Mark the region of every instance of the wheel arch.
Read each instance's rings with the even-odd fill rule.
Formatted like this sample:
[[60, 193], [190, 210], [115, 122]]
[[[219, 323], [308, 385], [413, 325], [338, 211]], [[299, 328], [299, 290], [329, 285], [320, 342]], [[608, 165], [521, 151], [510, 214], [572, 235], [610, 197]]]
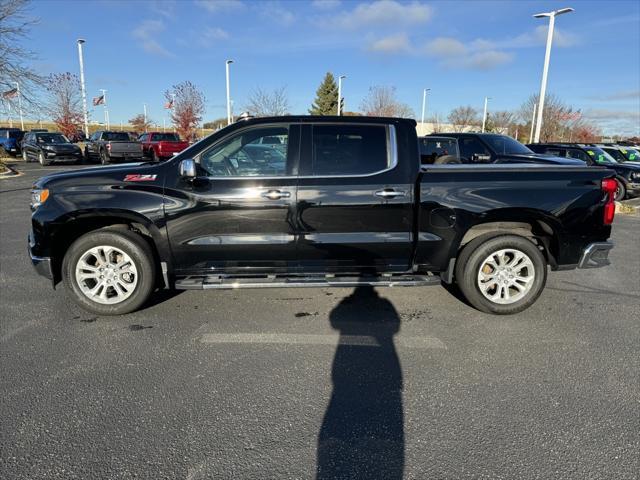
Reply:
[[[96, 212], [78, 214], [66, 219], [62, 219], [57, 222], [58, 226], [51, 234], [51, 253], [53, 280], [54, 284], [58, 283], [61, 279], [62, 262], [69, 247], [79, 237], [90, 232], [107, 228], [122, 228], [136, 233], [142, 237], [149, 245], [153, 254], [157, 269], [164, 274], [169, 268], [171, 264], [171, 256], [166, 237], [160, 229], [149, 219], [135, 212], [111, 210], [103, 210]], [[163, 275], [165, 287], [168, 287], [166, 276]], [[161, 264], [165, 264], [166, 268]]]

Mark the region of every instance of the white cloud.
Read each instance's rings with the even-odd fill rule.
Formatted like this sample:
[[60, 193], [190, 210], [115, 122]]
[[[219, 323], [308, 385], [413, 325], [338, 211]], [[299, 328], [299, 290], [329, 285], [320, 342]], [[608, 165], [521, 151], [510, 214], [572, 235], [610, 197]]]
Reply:
[[339, 0], [313, 0], [311, 3], [312, 7], [321, 10], [330, 10], [336, 8], [341, 5], [341, 1]]
[[223, 29], [218, 27], [207, 27], [203, 32], [198, 35], [198, 43], [202, 46], [206, 47], [210, 47], [215, 45], [217, 41], [225, 40], [229, 38], [229, 33]]
[[261, 11], [263, 16], [268, 18], [282, 25], [287, 26], [292, 24], [296, 20], [295, 16], [292, 12], [285, 8], [281, 2], [277, 1], [269, 1], [262, 3]]
[[420, 24], [429, 21], [432, 15], [432, 8], [421, 2], [415, 1], [408, 3], [401, 3], [395, 0], [377, 0], [370, 3], [360, 3], [352, 11], [347, 11], [339, 12], [331, 16], [326, 16], [320, 19], [319, 23], [324, 26], [329, 27], [334, 27], [346, 29], [356, 29], [370, 26], [381, 25], [391, 25], [396, 27], [402, 25]]
[[592, 99], [590, 100], [605, 101], [631, 100], [640, 100], [640, 90], [625, 90], [615, 92], [605, 95], [594, 95], [587, 98]]
[[205, 9], [211, 13], [226, 12], [236, 10], [242, 10], [246, 8], [246, 5], [240, 0], [196, 0], [195, 4]]
[[389, 54], [398, 53], [405, 53], [410, 52], [412, 48], [409, 40], [406, 34], [400, 33], [402, 34], [391, 35], [372, 42], [368, 49], [373, 52]]
[[165, 30], [165, 24], [160, 20], [145, 20], [132, 31], [132, 36], [140, 41], [140, 45], [146, 52], [167, 57], [173, 57], [174, 55], [162, 46], [156, 38], [159, 34]]
[[477, 39], [469, 43], [468, 45], [452, 37], [439, 37], [427, 43], [425, 47], [425, 52], [429, 55], [440, 59], [441, 65], [450, 68], [461, 68], [479, 70], [488, 70], [509, 62], [513, 59], [513, 55], [509, 53], [495, 49], [493, 42], [488, 41], [481, 39]]

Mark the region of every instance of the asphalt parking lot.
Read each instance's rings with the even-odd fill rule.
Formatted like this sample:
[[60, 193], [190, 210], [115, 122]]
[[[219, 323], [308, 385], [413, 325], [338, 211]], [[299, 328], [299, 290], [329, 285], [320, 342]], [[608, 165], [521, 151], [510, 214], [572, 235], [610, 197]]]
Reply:
[[0, 397], [0, 478], [130, 479], [285, 479], [328, 478], [433, 479], [492, 478], [633, 479], [640, 470], [640, 216], [618, 216], [614, 226], [613, 265], [603, 269], [552, 273], [540, 301], [524, 313], [508, 317], [487, 316], [469, 308], [442, 287], [383, 289], [281, 289], [161, 293], [144, 310], [121, 317], [97, 317], [83, 311], [68, 299], [62, 287], [55, 290], [33, 272], [26, 254], [26, 237], [29, 227], [29, 186], [42, 173], [78, 167], [17, 164], [25, 175], [0, 181], [0, 347], [2, 391]]

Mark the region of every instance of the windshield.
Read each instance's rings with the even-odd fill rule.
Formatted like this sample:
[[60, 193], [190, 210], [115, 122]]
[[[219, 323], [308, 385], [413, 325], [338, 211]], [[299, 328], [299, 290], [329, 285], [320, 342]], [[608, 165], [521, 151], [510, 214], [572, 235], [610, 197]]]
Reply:
[[596, 147], [589, 147], [586, 151], [593, 160], [598, 164], [613, 164], [618, 163], [610, 154], [600, 148]]
[[524, 145], [510, 137], [503, 135], [495, 135], [491, 134], [481, 136], [497, 154], [531, 154], [534, 152]]
[[47, 133], [45, 134], [37, 134], [37, 139], [38, 143], [50, 144], [65, 143], [70, 143], [68, 139], [64, 135], [60, 134], [52, 133]]
[[156, 141], [180, 141], [180, 140], [177, 134], [173, 133], [160, 133], [156, 134], [153, 134], [153, 140]]
[[640, 153], [637, 149], [621, 147], [620, 150], [624, 156], [627, 162], [628, 161], [635, 162], [639, 162], [640, 160]]
[[108, 141], [130, 141], [130, 139], [129, 135], [125, 132], [104, 132], [102, 138], [103, 140]]
[[20, 139], [21, 138], [24, 136], [24, 132], [22, 131], [8, 131], [8, 138]]

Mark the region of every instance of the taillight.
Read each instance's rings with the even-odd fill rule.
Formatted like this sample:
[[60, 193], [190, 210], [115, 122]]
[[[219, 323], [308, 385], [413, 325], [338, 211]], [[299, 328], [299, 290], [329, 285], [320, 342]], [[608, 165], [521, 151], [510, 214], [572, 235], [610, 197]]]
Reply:
[[110, 151], [112, 146], [112, 145], [108, 143], [106, 146], [107, 150]]
[[611, 225], [613, 222], [615, 214], [615, 193], [618, 187], [616, 180], [612, 179], [603, 179], [601, 186], [602, 191], [607, 195], [606, 202], [604, 208], [604, 216], [603, 220], [605, 225]]

